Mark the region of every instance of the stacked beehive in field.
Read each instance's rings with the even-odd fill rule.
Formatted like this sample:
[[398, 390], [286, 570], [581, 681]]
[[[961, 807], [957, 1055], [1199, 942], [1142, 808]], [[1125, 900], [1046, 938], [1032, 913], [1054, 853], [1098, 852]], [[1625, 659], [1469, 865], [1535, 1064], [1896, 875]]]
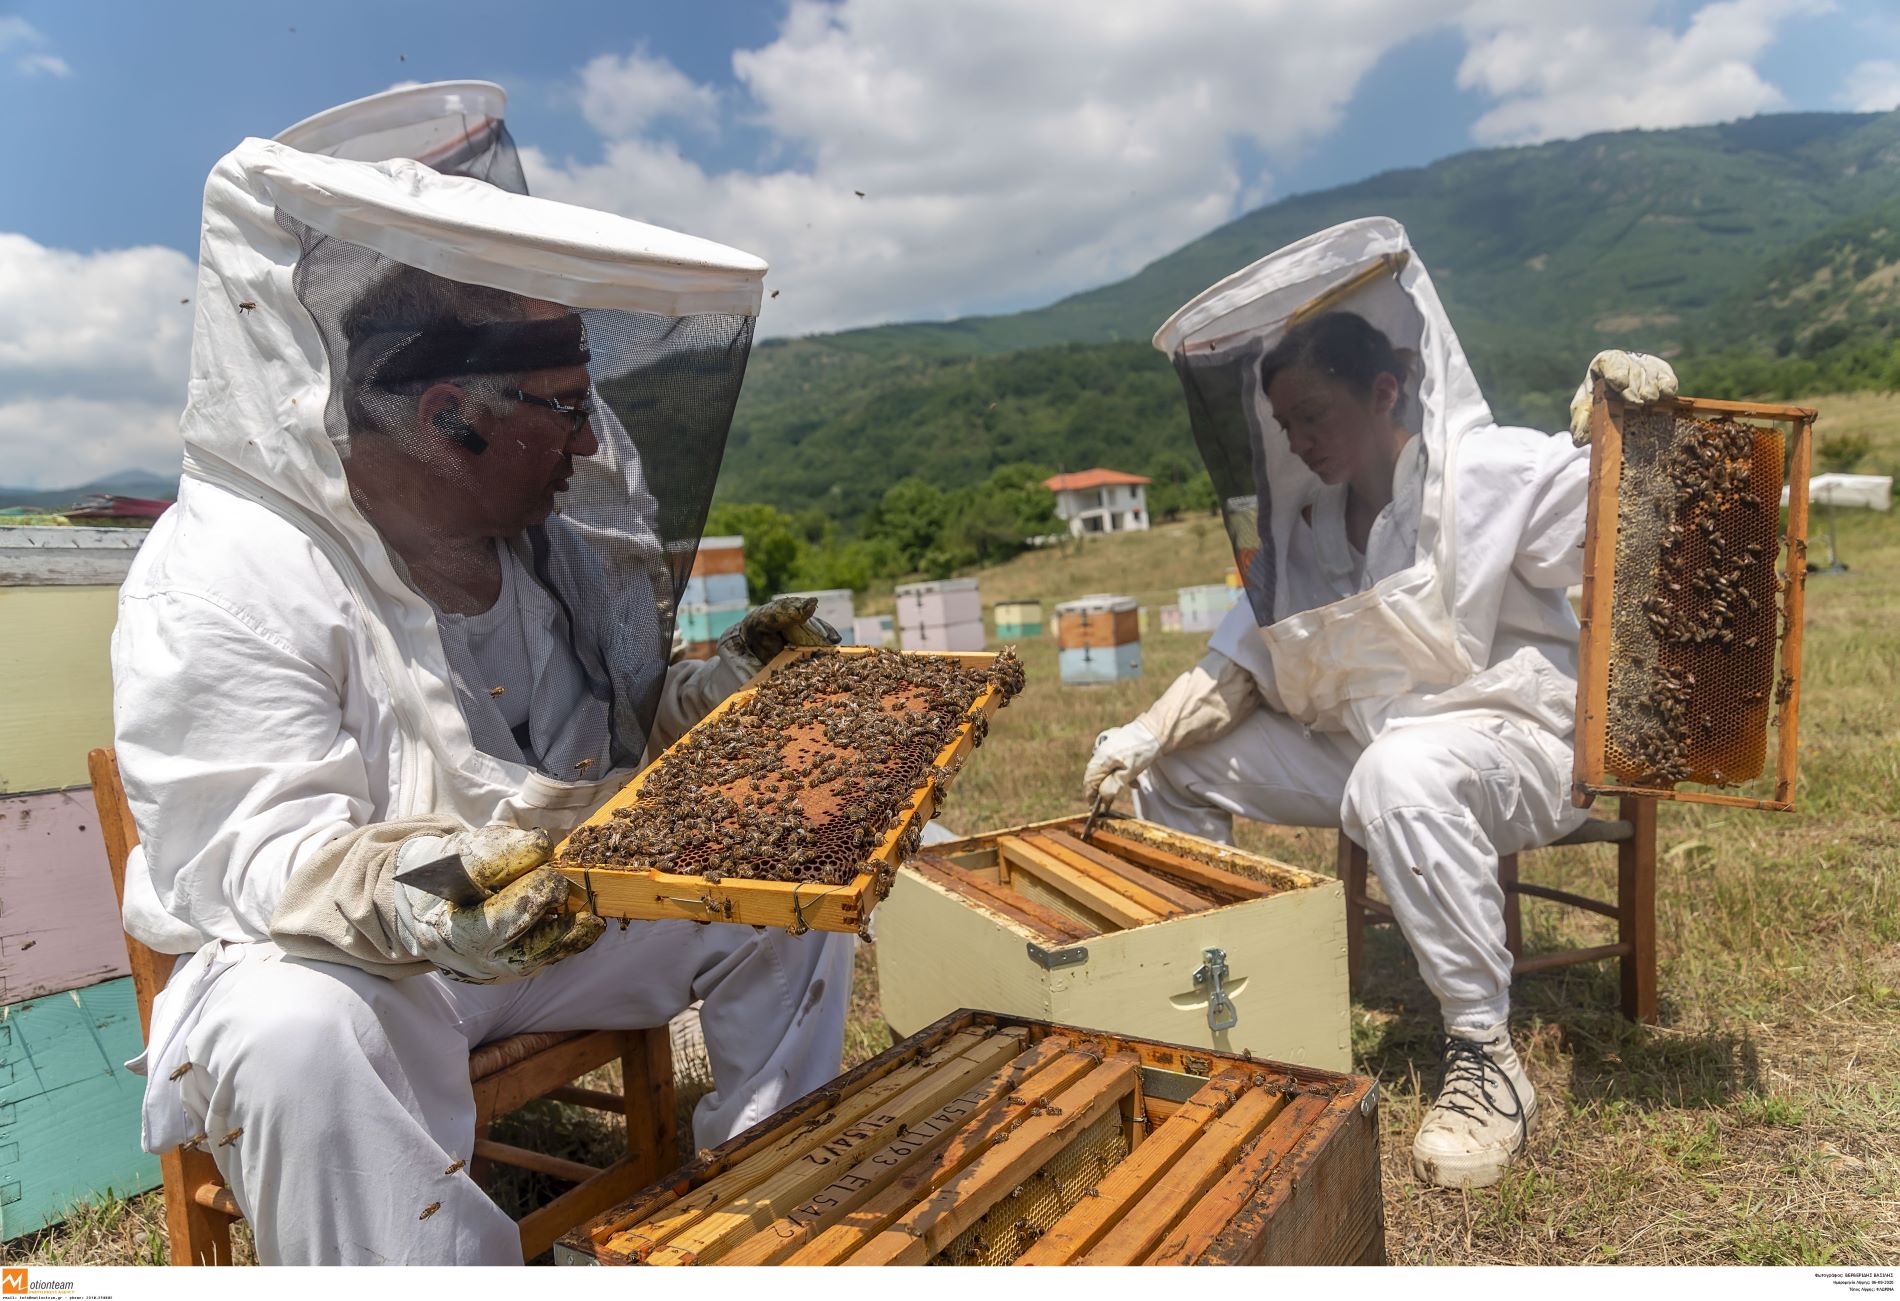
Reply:
[[899, 585], [895, 589], [900, 646], [905, 651], [940, 653], [978, 651], [986, 644], [978, 580], [960, 579]]
[[1208, 632], [1217, 628], [1230, 609], [1240, 601], [1242, 593], [1239, 587], [1223, 583], [1180, 588], [1177, 593], [1182, 632]]
[[749, 609], [743, 538], [736, 536], [703, 537], [696, 553], [691, 573], [681, 597], [678, 615], [679, 633], [687, 645], [687, 654], [694, 658], [708, 658], [719, 637], [743, 618]]
[[72, 1202], [140, 1192], [159, 1183], [159, 1159], [139, 1149], [141, 1082], [121, 1065], [140, 1052], [141, 1034], [128, 957], [87, 771], [88, 749], [113, 744], [110, 648], [120, 584], [146, 535], [146, 529], [0, 526], [0, 674], [7, 696], [0, 713], [0, 1239], [9, 1239], [62, 1219]]
[[556, 1259], [569, 1263], [673, 1265], [917, 1265], [1354, 1264], [1383, 1260], [1374, 1081], [984, 1012], [960, 1011], [936, 1023], [562, 1239]]
[[1043, 635], [1043, 616], [1040, 602], [1030, 601], [998, 602], [993, 608], [996, 639], [1004, 643]]
[[1086, 684], [1118, 681], [1138, 677], [1142, 674], [1138, 606], [1132, 598], [1098, 593], [1062, 603], [1055, 607], [1059, 653], [1059, 677], [1064, 684]]
[[901, 871], [878, 920], [879, 990], [884, 1018], [901, 1033], [918, 1029], [957, 1007], [975, 1006], [1340, 1069], [1350, 1064], [1344, 901], [1339, 881], [1132, 818], [1104, 817], [1083, 837], [1086, 819], [1077, 817], [1021, 826], [928, 846]]
[[851, 644], [877, 648], [889, 648], [897, 645], [893, 617], [885, 615], [872, 616], [858, 616], [853, 620], [850, 640]]

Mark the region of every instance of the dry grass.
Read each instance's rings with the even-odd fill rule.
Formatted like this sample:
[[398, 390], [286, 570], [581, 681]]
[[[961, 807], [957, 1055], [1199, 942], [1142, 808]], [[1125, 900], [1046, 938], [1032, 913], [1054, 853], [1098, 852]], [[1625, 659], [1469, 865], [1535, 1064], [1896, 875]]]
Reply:
[[[1408, 1171], [1409, 1140], [1432, 1086], [1434, 1009], [1400, 940], [1387, 929], [1373, 932], [1368, 986], [1354, 1004], [1355, 1051], [1360, 1068], [1382, 1080], [1388, 1250], [1399, 1263], [1900, 1263], [1900, 627], [1900, 514], [1841, 513], [1841, 547], [1852, 573], [1811, 579], [1799, 814], [1780, 816], [1674, 804], [1661, 811], [1659, 914], [1661, 1025], [1633, 1027], [1617, 1016], [1614, 967], [1576, 968], [1518, 983], [1516, 1029], [1543, 1106], [1527, 1157], [1499, 1187], [1465, 1195], [1420, 1187]], [[946, 820], [965, 832], [1075, 811], [1083, 759], [1097, 729], [1131, 717], [1203, 650], [1203, 637], [1150, 635], [1142, 681], [1089, 688], [1060, 688], [1049, 638], [1021, 647], [1031, 680], [951, 791]], [[1059, 599], [1102, 588], [1171, 601], [1173, 585], [1220, 580], [1226, 562], [1217, 528], [1200, 537], [1192, 524], [1126, 538], [1094, 539], [1078, 553], [1038, 552], [983, 575], [985, 600]], [[79, 1211], [66, 1225], [7, 1245], [6, 1258], [65, 1263], [136, 1263], [162, 1260], [162, 1213], [155, 1194]], [[506, 1138], [581, 1154], [612, 1154], [614, 1127], [550, 1103], [512, 1117]], [[1821, 398], [1823, 436], [1852, 427], [1872, 440], [1871, 465], [1900, 457], [1900, 401]], [[1602, 897], [1615, 891], [1610, 853], [1561, 849], [1527, 856], [1526, 877]], [[1527, 900], [1526, 939], [1531, 951], [1604, 941], [1606, 922]], [[1333, 833], [1243, 826], [1247, 846], [1330, 874]], [[861, 952], [846, 1056], [855, 1063], [887, 1046], [869, 954]], [[555, 1190], [528, 1182], [499, 1184], [497, 1197], [515, 1210]]]

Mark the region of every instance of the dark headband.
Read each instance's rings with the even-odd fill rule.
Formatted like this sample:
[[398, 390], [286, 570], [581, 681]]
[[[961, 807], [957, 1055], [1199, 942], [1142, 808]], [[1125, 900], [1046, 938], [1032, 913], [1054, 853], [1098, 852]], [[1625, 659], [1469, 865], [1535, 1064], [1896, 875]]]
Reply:
[[384, 387], [470, 375], [537, 371], [587, 365], [591, 356], [581, 315], [571, 313], [547, 319], [511, 320], [479, 325], [446, 324], [419, 329], [374, 324], [353, 342], [349, 350], [349, 373], [354, 385]]

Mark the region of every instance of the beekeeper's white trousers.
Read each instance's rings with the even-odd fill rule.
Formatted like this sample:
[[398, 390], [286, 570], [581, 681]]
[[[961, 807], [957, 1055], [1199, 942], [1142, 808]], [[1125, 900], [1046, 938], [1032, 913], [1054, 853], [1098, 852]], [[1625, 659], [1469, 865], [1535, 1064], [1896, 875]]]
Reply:
[[1508, 1018], [1511, 959], [1505, 943], [1498, 856], [1547, 843], [1573, 828], [1585, 815], [1567, 800], [1573, 758], [1570, 742], [1531, 725], [1498, 718], [1409, 722], [1391, 726], [1363, 750], [1348, 734], [1311, 732], [1278, 711], [1260, 710], [1213, 742], [1163, 755], [1137, 781], [1134, 804], [1139, 817], [1230, 844], [1234, 815], [1281, 825], [1341, 827], [1363, 847], [1430, 990], [1439, 1000], [1448, 1030], [1466, 1033]]
[[593, 947], [520, 982], [466, 985], [431, 974], [393, 981], [340, 965], [292, 959], [262, 945], [212, 987], [190, 1041], [185, 1105], [202, 1120], [208, 1148], [252, 1226], [259, 1258], [266, 1263], [521, 1263], [517, 1228], [458, 1164], [472, 1158], [475, 1116], [467, 1059], [477, 1045], [523, 1032], [659, 1027], [697, 999], [716, 1088], [693, 1113], [696, 1143], [712, 1147], [836, 1076], [840, 1063], [854, 936], [812, 932], [798, 938], [736, 925], [668, 921], [609, 927]]

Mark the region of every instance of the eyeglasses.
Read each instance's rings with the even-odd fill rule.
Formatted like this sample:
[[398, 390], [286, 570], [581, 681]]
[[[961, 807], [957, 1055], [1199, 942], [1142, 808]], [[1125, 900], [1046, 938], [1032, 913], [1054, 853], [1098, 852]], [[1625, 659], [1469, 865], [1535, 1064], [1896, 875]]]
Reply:
[[505, 393], [515, 401], [544, 408], [566, 418], [569, 423], [569, 437], [577, 435], [591, 418], [591, 398], [584, 398], [579, 404], [571, 405], [553, 399], [531, 394], [516, 388]]

